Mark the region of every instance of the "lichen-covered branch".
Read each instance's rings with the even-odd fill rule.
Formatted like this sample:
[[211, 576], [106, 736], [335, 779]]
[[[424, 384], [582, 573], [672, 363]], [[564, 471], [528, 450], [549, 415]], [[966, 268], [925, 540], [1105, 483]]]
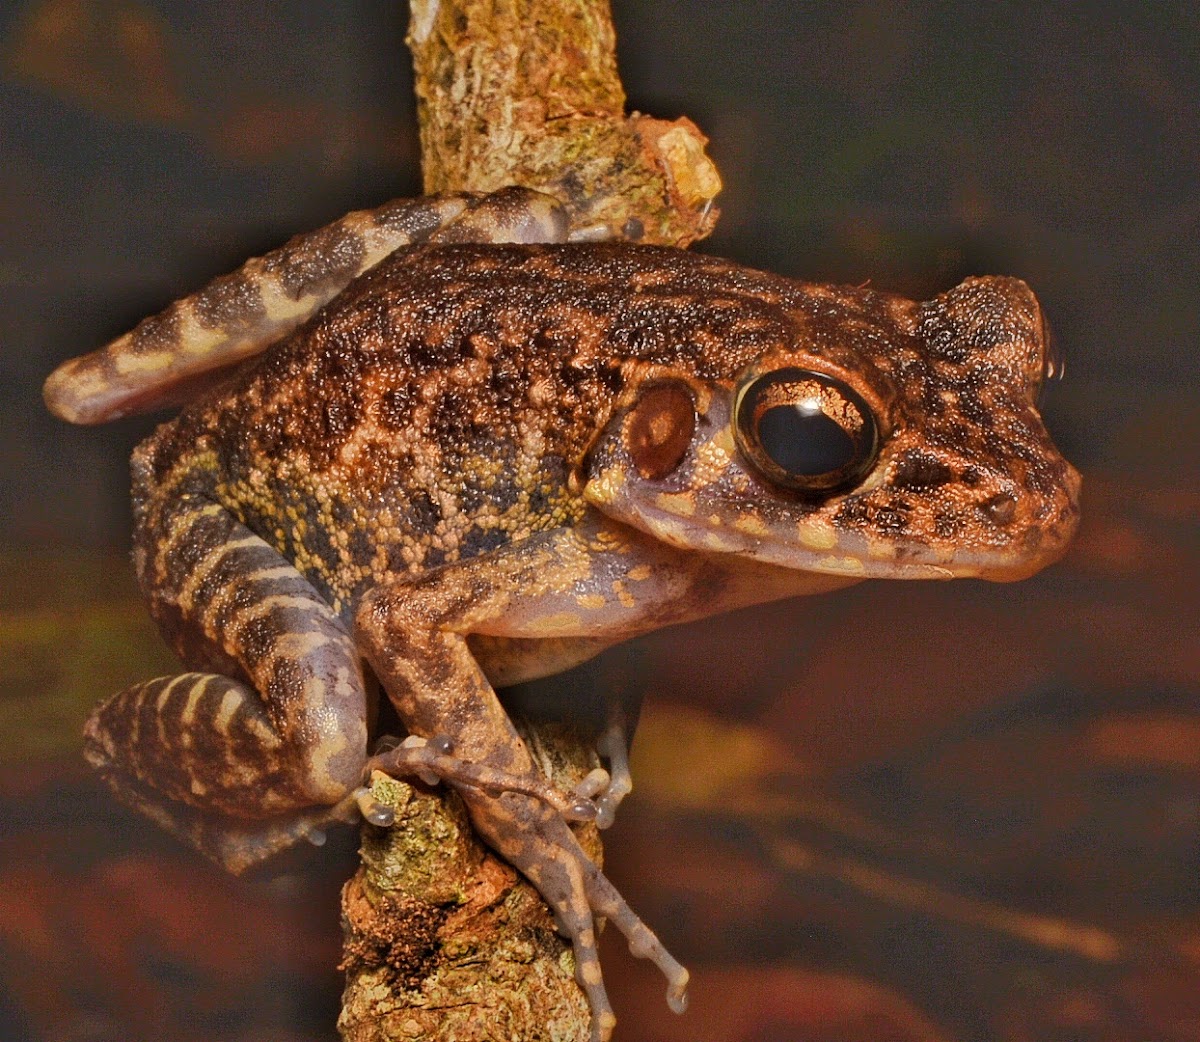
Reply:
[[716, 168], [704, 153], [705, 136], [685, 117], [670, 122], [624, 111], [625, 95], [617, 73], [614, 34], [608, 0], [412, 0], [413, 15], [408, 39], [414, 58], [425, 188], [426, 193], [463, 190], [489, 191], [514, 183], [555, 194], [567, 207], [575, 229], [599, 228], [638, 241], [685, 246], [711, 232], [718, 214], [712, 203], [721, 186]]

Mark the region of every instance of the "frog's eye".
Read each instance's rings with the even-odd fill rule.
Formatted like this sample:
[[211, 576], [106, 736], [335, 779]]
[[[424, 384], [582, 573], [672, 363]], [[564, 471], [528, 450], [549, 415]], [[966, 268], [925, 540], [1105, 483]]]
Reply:
[[696, 427], [695, 406], [691, 393], [680, 383], [658, 383], [646, 389], [628, 415], [623, 430], [625, 447], [640, 475], [649, 480], [661, 479], [673, 471], [683, 459], [691, 442]]
[[758, 376], [742, 386], [736, 399], [734, 430], [738, 447], [753, 467], [771, 483], [802, 493], [827, 494], [854, 485], [872, 465], [878, 452], [878, 426], [867, 402], [842, 380], [801, 368], [782, 368]]

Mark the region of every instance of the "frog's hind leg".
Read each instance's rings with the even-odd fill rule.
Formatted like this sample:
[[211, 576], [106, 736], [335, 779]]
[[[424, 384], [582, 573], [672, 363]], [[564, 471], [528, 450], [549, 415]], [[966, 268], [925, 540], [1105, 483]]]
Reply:
[[565, 214], [552, 198], [528, 189], [511, 188], [487, 195], [464, 194], [393, 201], [376, 209], [353, 212], [316, 231], [300, 235], [267, 255], [249, 260], [236, 271], [217, 278], [199, 291], [178, 301], [103, 348], [61, 364], [46, 381], [44, 395], [51, 412], [72, 423], [93, 424], [180, 403], [242, 361], [258, 353], [293, 330], [343, 290], [353, 280], [399, 248], [427, 241], [545, 242], [562, 241], [568, 232]]
[[122, 798], [236, 871], [315, 829], [322, 814], [316, 809], [343, 802], [360, 782], [367, 749], [367, 703], [358, 655], [348, 633], [319, 594], [282, 556], [216, 503], [184, 494], [180, 501], [139, 527], [134, 558], [155, 619], [186, 663], [203, 671], [136, 684], [100, 705], [86, 728], [86, 754]]

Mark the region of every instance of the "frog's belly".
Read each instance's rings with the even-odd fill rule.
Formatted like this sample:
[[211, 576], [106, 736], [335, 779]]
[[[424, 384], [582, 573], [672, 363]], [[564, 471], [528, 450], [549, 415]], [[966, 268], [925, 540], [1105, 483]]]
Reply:
[[578, 665], [620, 641], [621, 637], [555, 637], [535, 639], [475, 634], [467, 636], [468, 647], [493, 686], [504, 687], [556, 674]]

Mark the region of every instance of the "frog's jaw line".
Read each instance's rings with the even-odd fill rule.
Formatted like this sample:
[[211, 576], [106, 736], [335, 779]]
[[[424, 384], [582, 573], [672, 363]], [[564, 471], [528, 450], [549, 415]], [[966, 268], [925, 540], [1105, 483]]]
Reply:
[[[631, 510], [630, 522], [662, 541], [680, 549], [737, 555], [796, 571], [815, 572], [853, 579], [877, 577], [901, 577], [895, 563], [869, 562], [840, 548], [836, 541], [826, 550], [813, 550], [772, 538], [769, 530], [760, 535], [740, 532], [733, 526], [711, 526], [693, 517], [684, 517], [644, 504], [626, 504]], [[923, 578], [952, 578], [954, 574], [942, 569], [932, 570], [917, 565], [911, 573], [906, 569], [904, 577]]]
[[827, 526], [806, 522], [809, 542], [828, 542], [827, 548], [815, 549], [784, 533], [775, 534], [769, 526], [756, 525], [754, 534], [738, 531], [736, 526], [707, 522], [695, 516], [679, 516], [649, 504], [624, 502], [623, 519], [668, 544], [686, 550], [741, 555], [790, 570], [819, 573], [852, 579], [947, 580], [961, 578], [975, 578], [1005, 582], [1026, 579], [1061, 557], [1069, 540], [1064, 540], [1058, 548], [1036, 559], [1010, 558], [999, 552], [991, 556], [982, 553], [959, 550], [939, 561], [922, 560], [916, 555], [927, 548], [915, 546], [908, 561], [894, 548], [887, 548], [887, 557], [872, 554], [868, 540], [853, 533], [839, 533]]

